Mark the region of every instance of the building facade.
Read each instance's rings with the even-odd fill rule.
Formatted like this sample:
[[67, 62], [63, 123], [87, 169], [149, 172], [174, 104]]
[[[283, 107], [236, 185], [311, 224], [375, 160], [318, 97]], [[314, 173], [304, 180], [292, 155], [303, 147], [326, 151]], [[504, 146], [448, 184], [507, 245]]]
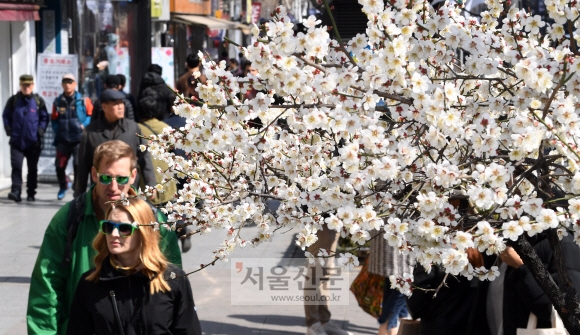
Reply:
[[[0, 3], [0, 102], [3, 110], [8, 98], [19, 90], [19, 77], [23, 74], [34, 74], [36, 61], [36, 22], [40, 19], [38, 11], [43, 2], [25, 1], [8, 1], [2, 0]], [[10, 164], [10, 150], [7, 137], [2, 127], [0, 134], [0, 179], [5, 179], [10, 178], [11, 169]]]

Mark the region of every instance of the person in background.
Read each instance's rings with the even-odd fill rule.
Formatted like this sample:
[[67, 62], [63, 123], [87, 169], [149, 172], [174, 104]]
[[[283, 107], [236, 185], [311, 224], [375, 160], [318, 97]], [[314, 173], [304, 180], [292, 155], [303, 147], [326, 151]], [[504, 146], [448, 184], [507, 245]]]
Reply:
[[[447, 275], [442, 267], [433, 264], [430, 270], [426, 271], [421, 264], [416, 264], [414, 271], [414, 282], [417, 288], [413, 290], [412, 294], [407, 300], [407, 307], [414, 320], [420, 318], [422, 335], [461, 335], [472, 334], [479, 329], [473, 329], [474, 324], [485, 323], [485, 314], [473, 315], [475, 310], [481, 311], [485, 309], [485, 295], [478, 294], [481, 282], [476, 278], [470, 280], [466, 277]], [[482, 254], [476, 249], [469, 247], [466, 251], [469, 263], [475, 268], [485, 266], [485, 260]]]
[[[201, 328], [196, 311], [190, 283], [184, 271], [167, 261], [159, 249], [159, 234], [152, 223], [156, 221], [147, 203], [139, 198], [130, 198], [126, 204], [117, 203], [107, 211], [106, 220], [100, 221], [100, 229], [92, 245], [97, 254], [95, 258], [95, 268], [83, 274], [80, 280], [71, 306], [67, 334], [73, 335], [146, 334], [202, 335]], [[126, 312], [136, 310], [133, 314]]]
[[[518, 328], [526, 328], [531, 311], [537, 318], [537, 328], [552, 328], [551, 320], [552, 304], [546, 294], [538, 284], [534, 278], [531, 271], [518, 254], [512, 247], [508, 247], [500, 256], [503, 263], [509, 265], [505, 278], [503, 291], [504, 295], [503, 302], [502, 328], [504, 335], [516, 335]], [[560, 240], [561, 253], [564, 269], [568, 275], [572, 285], [576, 290], [577, 298], [580, 300], [580, 247], [574, 240], [573, 234], [569, 233]], [[548, 238], [549, 230], [528, 239], [538, 257], [556, 284], [566, 279], [560, 277], [556, 256]]]
[[[331, 314], [327, 301], [318, 301], [315, 303], [305, 301], [304, 307], [305, 313], [305, 319], [307, 328], [306, 335], [350, 335], [352, 334], [342, 329], [335, 323], [331, 321]], [[304, 286], [304, 296], [325, 296], [329, 295], [327, 284], [329, 278], [321, 276], [325, 273], [318, 261], [313, 265], [308, 266], [307, 277], [317, 279], [315, 280], [307, 280]], [[329, 229], [325, 223], [322, 230], [317, 231], [316, 235], [317, 239], [313, 244], [307, 247], [307, 251], [313, 255], [317, 255], [322, 248], [330, 255], [335, 255], [340, 234], [335, 230]], [[325, 268], [330, 269], [334, 267], [335, 258], [333, 256], [325, 259]], [[332, 272], [328, 269], [328, 273]]]
[[[141, 132], [144, 136], [156, 135], [162, 133], [164, 128], [169, 127], [167, 123], [160, 121], [155, 117], [158, 115], [159, 110], [155, 96], [147, 96], [139, 101], [139, 109], [140, 113], [139, 118], [141, 121], [139, 125]], [[177, 182], [174, 180], [164, 183], [164, 192], [158, 192], [151, 202], [156, 205], [161, 206], [172, 200], [177, 192]], [[159, 169], [164, 170], [168, 169], [168, 164], [164, 161], [153, 159], [153, 163], [156, 173], [155, 172], [156, 182], [159, 184], [163, 182], [163, 177], [161, 173], [157, 172]], [[190, 250], [191, 246], [191, 236], [180, 239], [182, 243], [182, 252], [186, 252]], [[188, 230], [187, 227], [182, 227], [182, 222], [178, 222], [178, 228], [181, 228], [178, 232], [178, 236], [182, 236], [186, 234]], [[171, 120], [177, 115], [173, 114], [167, 120]], [[143, 188], [146, 186], [141, 182], [139, 187]]]
[[[91, 159], [91, 177], [94, 183], [88, 191], [64, 205], [52, 218], [46, 230], [31, 277], [28, 299], [27, 316], [28, 334], [66, 334], [70, 308], [77, 285], [82, 275], [95, 266], [93, 262], [96, 252], [90, 247], [99, 230], [99, 221], [105, 219], [105, 213], [111, 208], [111, 202], [120, 201], [123, 193], [129, 197], [137, 195], [131, 185], [137, 177], [137, 158], [134, 148], [119, 140], [105, 142], [97, 147]], [[169, 262], [181, 267], [181, 256], [175, 233], [162, 227], [159, 248]], [[164, 214], [153, 206], [150, 206], [151, 213], [155, 213], [156, 222], [162, 223], [166, 221]], [[72, 227], [76, 227], [76, 231]]]
[[19, 77], [20, 91], [9, 98], [4, 108], [2, 116], [5, 130], [10, 139], [10, 154], [12, 171], [11, 176], [12, 186], [7, 198], [19, 203], [21, 201], [22, 183], [22, 167], [24, 158], [26, 158], [28, 167], [27, 184], [27, 201], [35, 201], [35, 197], [37, 185], [37, 167], [42, 147], [42, 139], [49, 121], [48, 112], [44, 100], [38, 95], [33, 93], [34, 85], [34, 80], [32, 75], [23, 75]]
[[229, 66], [228, 70], [235, 76], [241, 76], [242, 72], [239, 66], [239, 62], [235, 58], [231, 58], [230, 60], [229, 58]]
[[203, 84], [205, 84], [207, 80], [206, 76], [203, 73], [197, 80], [193, 75], [194, 72], [202, 72], [201, 66], [201, 62], [198, 56], [194, 54], [187, 55], [186, 63], [187, 71], [180, 77], [178, 79], [176, 83], [176, 88], [178, 92], [182, 94], [187, 98], [194, 97], [199, 98], [199, 94], [195, 89], [199, 80]]
[[59, 185], [59, 190], [57, 195], [57, 199], [62, 200], [65, 196], [66, 192], [70, 186], [65, 171], [70, 157], [73, 156], [73, 166], [76, 174], [78, 163], [78, 150], [82, 133], [85, 127], [90, 124], [93, 107], [91, 100], [88, 98], [83, 98], [81, 94], [76, 91], [76, 77], [72, 74], [65, 74], [62, 78], [61, 84], [64, 92], [54, 100], [51, 117], [51, 123], [55, 135], [54, 144], [56, 151], [55, 167]]
[[[121, 78], [117, 75], [107, 75], [104, 82], [105, 90], [113, 90], [121, 92], [120, 90], [121, 84]], [[132, 105], [128, 99], [127, 100], [126, 94], [122, 91], [123, 97], [121, 100], [124, 105], [125, 114], [125, 118], [135, 120], [135, 112]], [[102, 93], [98, 100], [94, 104], [94, 110], [92, 118], [92, 123], [103, 118], [102, 97]]]
[[[138, 124], [140, 131], [143, 136], [148, 137], [151, 135], [157, 135], [162, 133], [164, 128], [169, 127], [167, 124], [158, 119], [160, 109], [158, 107], [157, 100], [152, 96], [147, 96], [139, 101], [139, 118], [140, 122]], [[162, 174], [158, 172], [160, 168], [163, 171], [168, 169], [168, 164], [164, 161], [153, 159], [152, 162], [155, 173], [156, 183], [159, 184], [163, 183], [164, 187], [164, 192], [158, 192], [154, 198], [150, 199], [153, 204], [160, 206], [164, 205], [173, 198], [177, 190], [175, 181], [174, 180], [164, 183]], [[141, 178], [140, 183], [140, 188], [143, 189], [145, 188], [144, 178]]]
[[154, 96], [158, 99], [158, 103], [161, 113], [158, 118], [158, 119], [162, 121], [171, 115], [173, 105], [175, 101], [176, 95], [174, 91], [170, 89], [162, 78], [162, 68], [156, 64], [151, 64], [143, 78], [140, 85], [140, 90], [136, 100], [139, 101], [144, 97], [149, 95]]
[[[103, 117], [91, 122], [85, 130], [81, 139], [79, 150], [79, 164], [75, 178], [75, 197], [81, 194], [87, 189], [87, 178], [90, 174], [93, 158], [93, 154], [96, 147], [107, 141], [117, 139], [129, 144], [136, 154], [138, 158], [138, 165], [141, 171], [145, 184], [154, 187], [156, 184], [154, 170], [152, 164], [151, 157], [148, 151], [143, 152], [139, 148], [141, 144], [146, 144], [146, 140], [139, 137], [141, 133], [135, 121], [124, 118], [124, 103], [123, 105], [124, 94], [117, 90], [111, 89], [107, 89], [101, 95], [101, 99], [103, 111]], [[138, 187], [140, 181], [136, 180], [135, 187]]]
[[121, 74], [116, 74], [119, 78], [119, 85], [118, 90], [125, 94], [127, 101], [129, 101], [135, 114], [137, 114], [137, 104], [135, 98], [132, 94], [125, 92], [124, 89], [126, 85], [127, 80], [125, 75]]
[[406, 299], [404, 295], [397, 290], [391, 288], [389, 277], [390, 275], [401, 276], [405, 273], [412, 273], [413, 269], [408, 255], [404, 255], [397, 249], [391, 247], [383, 237], [385, 230], [381, 230], [378, 237], [372, 239], [370, 243], [370, 254], [368, 272], [385, 277], [381, 314], [378, 319], [379, 326], [378, 335], [397, 335], [398, 329], [400, 319], [408, 317], [408, 312], [406, 306]]

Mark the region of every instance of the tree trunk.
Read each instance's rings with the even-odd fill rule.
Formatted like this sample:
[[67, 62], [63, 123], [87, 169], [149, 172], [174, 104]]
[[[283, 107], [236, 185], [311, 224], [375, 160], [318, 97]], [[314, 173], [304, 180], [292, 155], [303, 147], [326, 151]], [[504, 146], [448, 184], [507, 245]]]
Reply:
[[[576, 289], [571, 285], [564, 284], [566, 295], [564, 295], [540, 260], [535, 251], [522, 234], [519, 239], [512, 245], [532, 274], [538, 284], [546, 294], [561, 318], [567, 331], [572, 335], [580, 335], [580, 322], [579, 324], [580, 313], [578, 313], [578, 304], [576, 300]], [[562, 255], [561, 246], [555, 231], [548, 233], [550, 238], [553, 233], [556, 239], [555, 244], [551, 239], [550, 243], [554, 251], [554, 257], [558, 264], [558, 270], [566, 273], [562, 280], [564, 282], [569, 279], [565, 268], [561, 268], [564, 262]]]

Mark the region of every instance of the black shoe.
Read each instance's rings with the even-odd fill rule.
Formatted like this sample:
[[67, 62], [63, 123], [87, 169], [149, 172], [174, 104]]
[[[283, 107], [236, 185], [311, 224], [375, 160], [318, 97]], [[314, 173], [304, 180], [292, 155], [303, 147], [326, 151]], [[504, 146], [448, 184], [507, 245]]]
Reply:
[[182, 253], [184, 253], [188, 252], [191, 248], [191, 236], [186, 238], [181, 239], [182, 245]]
[[27, 197], [27, 201], [32, 202], [36, 201], [35, 200], [35, 197], [30, 195]]
[[8, 199], [12, 200], [16, 202], [21, 202], [22, 200], [19, 192], [10, 192], [8, 195]]

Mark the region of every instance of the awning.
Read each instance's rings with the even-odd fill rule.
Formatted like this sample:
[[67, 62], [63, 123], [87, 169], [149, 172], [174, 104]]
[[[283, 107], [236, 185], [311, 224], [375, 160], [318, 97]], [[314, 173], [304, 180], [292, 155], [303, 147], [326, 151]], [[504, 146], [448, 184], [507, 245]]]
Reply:
[[40, 19], [38, 12], [40, 6], [31, 4], [20, 4], [0, 3], [0, 21], [39, 21]]
[[188, 24], [204, 26], [208, 29], [216, 30], [219, 29], [240, 29], [247, 35], [250, 31], [250, 27], [246, 25], [236, 22], [225, 20], [220, 19], [213, 17], [197, 15], [174, 15], [173, 17], [176, 21], [180, 21]]

